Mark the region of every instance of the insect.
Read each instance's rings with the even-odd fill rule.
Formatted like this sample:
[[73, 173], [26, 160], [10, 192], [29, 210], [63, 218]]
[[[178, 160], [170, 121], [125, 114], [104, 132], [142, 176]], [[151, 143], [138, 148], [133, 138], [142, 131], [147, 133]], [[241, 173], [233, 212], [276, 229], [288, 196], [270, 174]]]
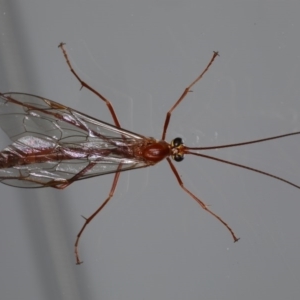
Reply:
[[184, 91], [180, 97], [166, 114], [161, 140], [137, 134], [121, 128], [118, 118], [110, 101], [82, 80], [72, 67], [65, 48], [65, 44], [61, 42], [60, 47], [70, 70], [80, 83], [82, 88], [86, 88], [99, 97], [107, 105], [115, 125], [108, 124], [58, 103], [38, 96], [21, 93], [0, 93], [0, 125], [3, 130], [12, 140], [12, 144], [5, 148], [0, 154], [0, 182], [11, 186], [27, 188], [52, 187], [58, 189], [64, 189], [75, 181], [97, 176], [114, 173], [114, 179], [108, 197], [96, 211], [86, 219], [77, 236], [75, 243], [75, 252], [76, 264], [80, 264], [78, 245], [82, 234], [86, 227], [113, 197], [118, 181], [121, 172], [145, 167], [152, 166], [165, 159], [169, 165], [180, 187], [188, 194], [205, 210], [221, 222], [231, 234], [234, 242], [239, 240], [229, 225], [209, 208], [203, 201], [186, 188], [177, 171], [172, 161], [181, 162], [186, 154], [202, 157], [245, 169], [271, 177], [300, 189], [300, 186], [282, 178], [260, 170], [204, 154], [198, 151], [247, 145], [300, 134], [300, 131], [246, 142], [208, 147], [187, 147], [180, 138], [176, 138], [169, 143], [165, 139], [172, 112], [183, 100], [193, 87], [203, 76], [208, 70], [218, 55], [218, 52], [214, 52], [210, 61], [204, 70]]

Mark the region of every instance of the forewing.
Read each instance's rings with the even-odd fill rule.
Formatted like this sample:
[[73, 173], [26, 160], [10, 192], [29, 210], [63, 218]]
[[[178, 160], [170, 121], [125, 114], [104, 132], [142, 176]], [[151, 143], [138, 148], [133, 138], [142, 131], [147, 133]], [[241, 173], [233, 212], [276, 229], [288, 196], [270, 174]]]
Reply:
[[[21, 187], [31, 187], [58, 186], [71, 179], [79, 173], [82, 174], [75, 180], [116, 172], [118, 165], [120, 171], [144, 167], [148, 165], [142, 160], [138, 160], [133, 157], [124, 157], [121, 151], [116, 151], [117, 148], [132, 145], [146, 138], [95, 119], [70, 108], [50, 100], [33, 95], [17, 93], [0, 94], [0, 126], [14, 142], [0, 153], [0, 182], [10, 185]], [[12, 165], [7, 165], [7, 158], [10, 154], [17, 162], [23, 161], [28, 157], [45, 157], [38, 162], [33, 161], [25, 164], [16, 163]], [[66, 156], [55, 156], [55, 152]]]

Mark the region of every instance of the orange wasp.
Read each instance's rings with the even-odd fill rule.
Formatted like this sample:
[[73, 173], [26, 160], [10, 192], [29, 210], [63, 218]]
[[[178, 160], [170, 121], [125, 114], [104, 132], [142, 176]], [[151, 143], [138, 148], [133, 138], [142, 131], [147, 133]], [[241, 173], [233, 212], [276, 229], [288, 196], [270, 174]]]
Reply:
[[212, 211], [204, 202], [186, 188], [177, 171], [171, 159], [179, 162], [183, 160], [185, 154], [195, 155], [239, 167], [271, 177], [300, 189], [300, 186], [282, 178], [260, 170], [200, 153], [199, 151], [204, 150], [225, 148], [252, 144], [299, 134], [300, 132], [296, 132], [245, 142], [209, 147], [187, 147], [180, 138], [176, 138], [169, 143], [165, 139], [172, 112], [183, 100], [193, 87], [207, 71], [219, 53], [215, 51], [210, 61], [204, 70], [184, 91], [180, 97], [167, 113], [165, 121], [161, 141], [122, 129], [112, 105], [107, 99], [81, 79], [72, 67], [62, 42], [60, 47], [71, 71], [83, 87], [87, 88], [105, 102], [113, 118], [114, 125], [109, 124], [101, 121], [58, 103], [38, 96], [21, 93], [0, 93], [0, 125], [2, 129], [12, 140], [12, 144], [5, 148], [0, 154], [0, 182], [12, 186], [26, 188], [52, 187], [59, 189], [65, 188], [75, 181], [111, 173], [115, 173], [109, 195], [100, 207], [89, 217], [85, 218], [85, 222], [78, 234], [75, 244], [75, 251], [76, 263], [80, 264], [78, 249], [79, 240], [86, 227], [96, 215], [100, 212], [113, 196], [120, 176], [119, 172], [152, 166], [165, 159], [168, 163], [182, 189], [192, 197], [204, 209], [221, 222], [229, 230], [235, 242], [239, 240], [226, 222]]

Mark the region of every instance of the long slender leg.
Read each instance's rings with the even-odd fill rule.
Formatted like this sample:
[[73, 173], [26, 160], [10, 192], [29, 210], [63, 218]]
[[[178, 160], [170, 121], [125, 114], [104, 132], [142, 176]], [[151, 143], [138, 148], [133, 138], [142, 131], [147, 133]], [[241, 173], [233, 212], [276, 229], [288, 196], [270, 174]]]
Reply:
[[58, 189], [63, 189], [65, 188], [71, 184], [75, 181], [77, 180], [87, 172], [93, 168], [97, 163], [90, 163], [83, 169], [72, 177], [72, 178], [65, 180], [65, 182], [61, 183], [62, 182], [51, 181], [46, 185], [44, 186], [49, 186]]
[[85, 87], [86, 88], [96, 95], [102, 100], [105, 102], [111, 114], [115, 124], [119, 129], [121, 127], [116, 114], [112, 105], [111, 102], [94, 89], [81, 79], [77, 73], [76, 73], [71, 64], [64, 46], [66, 44], [64, 43], [60, 43], [58, 47], [61, 48], [66, 61], [70, 69], [70, 70], [80, 83], [81, 84], [81, 88]]
[[7, 179], [11, 180], [15, 179], [17, 181], [25, 181], [35, 183], [40, 185], [40, 187], [52, 187], [58, 189], [63, 189], [65, 188], [81, 177], [87, 172], [93, 168], [97, 163], [91, 163], [86, 166], [86, 167], [76, 174], [71, 178], [63, 181], [58, 181], [52, 180], [46, 183], [41, 180], [36, 179], [28, 178], [27, 177], [22, 175], [20, 171], [19, 172], [19, 176], [6, 178], [8, 177], [0, 177], [0, 182], [4, 181]]
[[96, 215], [100, 212], [113, 196], [117, 185], [120, 174], [120, 172], [122, 164], [120, 164], [115, 174], [113, 182], [109, 195], [105, 201], [103, 203], [90, 217], [86, 218], [84, 218], [85, 220], [85, 222], [78, 234], [75, 242], [75, 252], [76, 264], [78, 265], [82, 263], [79, 258], [78, 246], [80, 238], [87, 225], [93, 220]]
[[162, 140], [165, 140], [166, 133], [173, 110], [178, 106], [183, 99], [184, 99], [188, 92], [190, 92], [192, 87], [193, 86], [199, 81], [208, 70], [215, 58], [215, 57], [219, 55], [218, 52], [214, 52], [214, 53], [209, 63], [201, 74], [187, 87], [186, 87], [184, 91], [180, 97], [167, 113], [164, 125], [162, 137]]
[[192, 197], [201, 207], [212, 215], [217, 219], [228, 229], [231, 234], [233, 238], [234, 242], [236, 242], [239, 240], [233, 231], [226, 222], [222, 220], [219, 216], [210, 210], [206, 204], [197, 197], [185, 187], [175, 167], [171, 161], [170, 158], [167, 158], [167, 160], [178, 182], [182, 189]]

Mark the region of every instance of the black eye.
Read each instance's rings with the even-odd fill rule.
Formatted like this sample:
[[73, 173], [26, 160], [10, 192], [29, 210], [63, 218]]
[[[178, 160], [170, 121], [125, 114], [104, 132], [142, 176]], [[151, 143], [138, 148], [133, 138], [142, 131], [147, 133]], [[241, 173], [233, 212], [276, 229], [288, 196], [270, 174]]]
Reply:
[[173, 157], [173, 159], [177, 162], [179, 162], [183, 160], [184, 159], [184, 155], [182, 154], [175, 154]]
[[173, 147], [175, 148], [183, 144], [183, 142], [181, 138], [178, 137], [174, 139], [172, 143]]

